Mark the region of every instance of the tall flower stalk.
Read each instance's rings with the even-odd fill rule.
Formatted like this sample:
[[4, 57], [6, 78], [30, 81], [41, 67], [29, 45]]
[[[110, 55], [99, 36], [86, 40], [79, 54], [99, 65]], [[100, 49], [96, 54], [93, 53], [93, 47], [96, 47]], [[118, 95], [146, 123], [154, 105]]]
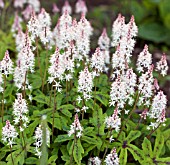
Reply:
[[6, 80], [8, 75], [13, 73], [13, 63], [9, 56], [9, 54], [8, 49], [5, 53], [5, 55], [2, 61], [0, 61], [0, 71], [3, 76], [4, 81], [3, 79], [4, 84], [3, 87], [2, 102], [1, 101], [2, 106], [1, 113], [2, 121], [3, 123], [4, 109], [4, 103], [5, 105], [4, 97], [6, 86]]
[[74, 135], [74, 139], [73, 143], [72, 152], [70, 159], [70, 163], [72, 164], [72, 160], [73, 156], [74, 148], [77, 142], [77, 138], [80, 138], [82, 135], [83, 128], [81, 126], [78, 118], [78, 114], [76, 114], [75, 117], [74, 121], [70, 127], [70, 129], [68, 133], [68, 136], [71, 136], [73, 134]]
[[10, 150], [11, 154], [10, 153], [11, 157], [12, 163], [14, 165], [14, 159], [12, 153], [12, 146], [15, 142], [13, 141], [17, 138], [18, 134], [16, 131], [16, 130], [12, 124], [11, 126], [9, 119], [8, 121], [7, 119], [6, 124], [2, 129], [2, 141], [8, 145], [10, 146]]
[[25, 150], [26, 143], [24, 135], [24, 131], [23, 133], [24, 130], [27, 126], [29, 122], [29, 119], [27, 115], [28, 115], [28, 109], [27, 104], [25, 99], [23, 99], [23, 97], [21, 93], [18, 93], [17, 95], [17, 99], [15, 99], [15, 101], [13, 105], [13, 109], [14, 109], [13, 113], [14, 117], [14, 121], [15, 125], [19, 125], [19, 129], [21, 134], [21, 136], [23, 140], [23, 147]]

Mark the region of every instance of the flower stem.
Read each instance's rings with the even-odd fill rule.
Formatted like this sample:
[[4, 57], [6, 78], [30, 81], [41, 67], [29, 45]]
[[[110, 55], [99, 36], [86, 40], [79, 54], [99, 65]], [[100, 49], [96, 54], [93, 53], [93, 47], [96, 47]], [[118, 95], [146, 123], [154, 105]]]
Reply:
[[46, 51], [45, 64], [45, 68], [44, 75], [42, 83], [42, 93], [44, 91], [44, 87], [46, 76], [46, 74], [48, 66], [48, 45], [46, 43]]
[[132, 114], [136, 108], [140, 94], [140, 92], [138, 92], [135, 103], [132, 110], [125, 121], [125, 122], [120, 131], [116, 139], [116, 141], [117, 141], [121, 133], [124, 129], [126, 125]]
[[26, 146], [25, 138], [24, 137], [24, 133], [22, 131], [22, 136], [24, 144], [24, 150]]
[[14, 160], [12, 154], [12, 148], [10, 144], [10, 148], [11, 156], [12, 164], [14, 165]]
[[70, 158], [70, 164], [72, 165], [72, 161], [73, 157], [74, 147], [76, 143], [76, 139], [77, 141], [76, 137], [76, 133], [75, 131], [74, 138], [73, 146], [72, 150], [72, 154]]
[[[96, 112], [97, 110], [97, 117], [96, 115], [97, 119], [97, 135], [99, 135], [99, 126], [100, 128], [99, 123], [99, 113], [97, 108]], [[97, 91], [96, 86], [95, 84], [94, 97], [94, 110], [95, 112], [96, 100], [96, 89]]]
[[49, 107], [51, 107], [52, 94], [54, 82], [54, 80], [51, 87], [50, 96]]
[[141, 124], [142, 118], [140, 118], [136, 127], [135, 130], [138, 129], [140, 122]]
[[68, 103], [68, 81], [66, 79], [66, 95], [67, 105]]
[[54, 88], [54, 103], [53, 114], [52, 127], [52, 140], [54, 137], [54, 115], [57, 107], [56, 98], [55, 99], [56, 95], [56, 88]]
[[[108, 150], [108, 143], [104, 153], [102, 160], [102, 163], [104, 163], [104, 159]], [[110, 133], [109, 140], [111, 138], [112, 134], [112, 130], [111, 128]]]
[[2, 109], [1, 109], [2, 123], [3, 123], [4, 109], [4, 96], [6, 85], [6, 75], [4, 75], [4, 84], [3, 88], [2, 101]]
[[26, 94], [26, 82], [27, 72], [26, 70], [24, 82], [23, 87], [24, 85], [23, 96], [25, 100]]
[[103, 146], [108, 135], [109, 131], [107, 131], [106, 138], [104, 138], [104, 139], [101, 146], [99, 151], [98, 156], [99, 158], [100, 152]]
[[[82, 107], [84, 107], [85, 103], [85, 101], [83, 97], [82, 104], [83, 102]], [[84, 118], [84, 109], [82, 112], [82, 121]]]
[[40, 75], [43, 83], [43, 79], [41, 67], [40, 58], [38, 48], [38, 36], [36, 39], [36, 52], [38, 59], [38, 66], [40, 70]]
[[[24, 136], [23, 131], [21, 131], [20, 130], [21, 136], [23, 140], [22, 148], [25, 150], [26, 145]], [[22, 122], [23, 124], [21, 117], [20, 120], [20, 127], [24, 126], [23, 125]], [[22, 144], [22, 139], [21, 142]]]
[[152, 134], [153, 133], [158, 129], [161, 124], [160, 122], [159, 125], [153, 130], [148, 134], [150, 135], [147, 135], [147, 139], [151, 139], [150, 138]]

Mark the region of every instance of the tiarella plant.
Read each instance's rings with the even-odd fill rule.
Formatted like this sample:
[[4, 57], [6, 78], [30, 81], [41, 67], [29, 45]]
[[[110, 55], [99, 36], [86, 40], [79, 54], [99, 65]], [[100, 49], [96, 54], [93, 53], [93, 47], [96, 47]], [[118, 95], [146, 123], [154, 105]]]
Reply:
[[[38, 164], [45, 165], [49, 164], [82, 165], [120, 165], [132, 164], [153, 165], [163, 165], [170, 164], [170, 131], [169, 127], [170, 123], [170, 119], [166, 117], [167, 98], [157, 81], [168, 73], [168, 65], [165, 53], [154, 67], [152, 60], [152, 55], [149, 51], [149, 47], [145, 45], [143, 51], [139, 54], [134, 68], [135, 63], [132, 57], [138, 30], [133, 15], [128, 23], [125, 22], [125, 17], [119, 14], [116, 20], [113, 22], [111, 38], [109, 38], [106, 28], [104, 28], [99, 39], [95, 40], [98, 46], [94, 52], [90, 49], [93, 30], [91, 23], [86, 19], [87, 8], [84, 0], [78, 0], [75, 7], [75, 13], [81, 13], [80, 20], [73, 19], [70, 13], [74, 12], [67, 0], [61, 10], [54, 3], [53, 7], [53, 13], [62, 12], [55, 26], [51, 31], [52, 23], [50, 15], [43, 7], [40, 11], [40, 1], [22, 0], [14, 0], [13, 6], [20, 9], [15, 15], [14, 22], [11, 27], [13, 36], [16, 61], [15, 64], [12, 59], [13, 53], [6, 51], [4, 57], [0, 62], [0, 103], [1, 109], [0, 113], [1, 117], [0, 122], [0, 164], [17, 164], [21, 165], [26, 164]], [[0, 0], [0, 7], [4, 8], [4, 2]], [[18, 13], [25, 7], [26, 7], [22, 13]]]

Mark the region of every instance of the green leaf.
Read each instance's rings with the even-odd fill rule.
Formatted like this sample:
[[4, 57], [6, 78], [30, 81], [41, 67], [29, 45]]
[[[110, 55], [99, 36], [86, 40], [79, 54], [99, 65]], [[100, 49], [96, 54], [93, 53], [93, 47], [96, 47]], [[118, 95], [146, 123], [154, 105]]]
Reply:
[[146, 9], [142, 4], [142, 3], [137, 2], [139, 1], [133, 0], [131, 2], [130, 8], [131, 6], [131, 13], [134, 15], [135, 19], [136, 22], [140, 22], [148, 15], [148, 11]]
[[71, 136], [69, 138], [68, 134], [64, 134], [66, 135], [58, 135], [54, 142], [60, 142], [69, 141], [70, 140], [75, 138]]
[[128, 143], [127, 148], [131, 153], [133, 155], [134, 159], [139, 161], [141, 163], [145, 160], [144, 157], [143, 153], [139, 148], [134, 145], [130, 144], [129, 145]]
[[[54, 127], [60, 130], [62, 130], [62, 126], [60, 118], [54, 118]], [[52, 124], [53, 124], [53, 118], [51, 118], [47, 121]]]
[[[170, 18], [170, 13], [166, 15], [163, 20], [164, 20], [164, 23], [167, 28], [170, 29], [170, 24], [169, 26]], [[169, 4], [169, 6], [170, 6], [170, 5]]]
[[63, 105], [58, 108], [60, 111], [62, 113], [66, 116], [70, 118], [72, 117], [72, 113], [71, 113], [67, 110], [71, 110], [75, 108], [74, 106], [70, 104], [65, 104], [67, 105]]
[[122, 165], [126, 165], [127, 161], [127, 149], [125, 148], [126, 149], [122, 148], [120, 152], [119, 161], [120, 159], [120, 164]]
[[67, 150], [70, 156], [71, 155], [72, 155], [73, 150], [72, 152], [73, 148], [72, 149], [73, 144], [74, 140], [73, 141], [71, 140], [70, 140], [67, 145]]
[[58, 157], [57, 153], [56, 155], [52, 155], [48, 160], [48, 164], [52, 163], [56, 163], [54, 162], [56, 161]]
[[69, 110], [67, 109], [71, 110], [75, 108], [72, 104], [65, 104], [67, 105], [62, 105], [57, 109], [66, 109]]
[[60, 112], [66, 116], [70, 118], [72, 117], [72, 113], [67, 110], [69, 109], [60, 109]]
[[20, 155], [19, 156], [19, 164], [22, 165], [24, 164], [25, 158], [25, 151], [22, 151]]
[[126, 124], [127, 128], [127, 132], [130, 132], [131, 130], [135, 130], [136, 127], [136, 123], [132, 122], [134, 121], [128, 120]]
[[5, 90], [4, 95], [4, 97], [6, 97], [13, 94], [12, 93], [12, 92], [14, 88], [14, 86], [10, 85], [9, 84]]
[[109, 117], [110, 116], [114, 113], [115, 107], [111, 106], [106, 110], [106, 113]]
[[96, 139], [95, 138], [91, 138], [87, 136], [82, 136], [82, 141], [84, 141], [90, 144], [97, 144], [98, 143]]
[[33, 98], [33, 100], [37, 101], [38, 103], [49, 104], [49, 99], [43, 94], [39, 95], [38, 95]]
[[6, 153], [5, 151], [1, 151], [0, 154], [0, 160], [1, 160], [5, 157]]
[[[20, 161], [20, 154], [21, 154], [22, 150], [21, 148], [17, 150], [16, 150], [14, 152], [12, 152], [12, 157], [13, 157], [13, 159], [14, 159], [16, 164], [18, 164], [19, 161]], [[7, 164], [12, 164], [11, 153], [6, 158], [7, 161], [9, 162]], [[15, 159], [14, 158], [15, 158]]]
[[167, 140], [166, 144], [170, 151], [170, 140]]
[[89, 100], [85, 102], [85, 105], [91, 109], [94, 109], [94, 101], [91, 99], [89, 99]]
[[[101, 76], [100, 74], [99, 80], [95, 83], [97, 87], [99, 87], [101, 90], [103, 87], [107, 87], [108, 85], [108, 76], [106, 74], [102, 74]], [[104, 91], [105, 94], [107, 91]]]
[[28, 127], [27, 129], [26, 127], [26, 131], [28, 132], [29, 137], [33, 137], [32, 136], [36, 127], [40, 122], [40, 120], [38, 119], [34, 120]]
[[166, 165], [170, 164], [170, 157], [165, 157], [167, 158], [157, 158], [156, 160], [158, 165]]
[[98, 110], [97, 108], [94, 112], [93, 110], [93, 118], [90, 118], [90, 123], [92, 123], [95, 127], [95, 131], [98, 131], [95, 133], [99, 134], [98, 133], [101, 135], [105, 134], [104, 133], [105, 124], [104, 123], [106, 115], [107, 114], [103, 114], [102, 110], [100, 107]]
[[70, 161], [70, 157], [68, 153], [67, 148], [65, 146], [61, 146], [63, 147], [60, 147], [60, 149], [62, 153], [63, 156], [61, 156], [62, 160], [67, 161], [65, 162]]
[[162, 149], [164, 145], [164, 138], [160, 131], [156, 134], [158, 135], [156, 137], [155, 144], [153, 153], [154, 155], [153, 156], [157, 158], [158, 158], [161, 153]]
[[123, 143], [123, 142], [125, 139], [125, 132], [122, 131], [118, 139], [119, 141]]
[[170, 129], [165, 130], [164, 133], [163, 131], [164, 141], [168, 141], [166, 140], [170, 139]]
[[40, 76], [36, 74], [30, 74], [29, 77], [30, 77], [32, 89], [39, 89], [40, 88], [42, 84], [42, 80], [41, 76]]
[[105, 94], [104, 94], [101, 92], [96, 92], [94, 95], [95, 98], [100, 101], [103, 105], [107, 106], [108, 105], [109, 95]]
[[125, 140], [126, 140], [128, 144], [137, 138], [141, 135], [141, 132], [139, 131], [131, 131], [128, 135]]
[[91, 131], [92, 133], [94, 129], [94, 127], [88, 127], [84, 129], [83, 134], [84, 135], [90, 135]]
[[47, 115], [52, 113], [53, 109], [54, 108], [46, 108], [48, 109], [38, 110], [34, 110], [33, 113], [34, 116], [38, 116], [41, 117], [43, 115]]
[[170, 9], [169, 0], [161, 0], [158, 7], [159, 7], [159, 10], [161, 18], [164, 20], [165, 17], [170, 13]]
[[90, 144], [88, 147], [84, 148], [84, 152], [83, 157], [87, 156], [91, 150], [93, 150], [96, 146], [97, 145]]
[[59, 107], [61, 105], [64, 95], [60, 93], [57, 93], [56, 99], [57, 101], [57, 107]]
[[[73, 154], [74, 159], [77, 164], [80, 165], [81, 165], [82, 155], [84, 152], [84, 150], [81, 144], [80, 139], [79, 140], [78, 138], [77, 143], [75, 143]], [[74, 145], [74, 142], [73, 143]]]
[[60, 122], [62, 126], [62, 128], [64, 131], [68, 131], [69, 127], [67, 124], [69, 120], [69, 118], [65, 118], [67, 117], [60, 116]]
[[160, 24], [159, 24], [155, 22], [151, 23], [153, 22], [149, 23], [145, 23], [139, 26], [139, 37], [140, 37], [144, 39], [149, 40], [154, 42], [159, 43], [166, 41], [168, 36], [168, 32], [166, 28]]
[[145, 157], [151, 157], [152, 159], [153, 154], [152, 153], [152, 149], [151, 142], [145, 137], [142, 144], [143, 154], [144, 152]]

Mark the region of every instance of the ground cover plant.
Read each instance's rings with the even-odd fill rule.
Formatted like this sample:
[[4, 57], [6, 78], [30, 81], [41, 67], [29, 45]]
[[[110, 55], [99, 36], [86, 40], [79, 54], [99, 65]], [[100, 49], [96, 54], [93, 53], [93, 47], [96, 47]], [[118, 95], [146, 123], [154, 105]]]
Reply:
[[[40, 3], [38, 0], [34, 1], [20, 1], [16, 0], [10, 4], [0, 1], [1, 8], [6, 8], [10, 5], [14, 5], [18, 10], [15, 17], [10, 36], [2, 35], [5, 37], [15, 41], [15, 46], [14, 50], [6, 43], [10, 50], [6, 50], [4, 55], [0, 62], [0, 97], [1, 101], [0, 138], [0, 164], [5, 165], [39, 164], [44, 165], [66, 164], [113, 165], [139, 164], [146, 165], [165, 165], [170, 164], [170, 119], [166, 117], [166, 108], [167, 100], [166, 96], [159, 86], [159, 81], [153, 76], [156, 75], [160, 79], [167, 75], [168, 67], [165, 53], [163, 53], [161, 59], [154, 65], [152, 61], [152, 56], [147, 45], [144, 46], [143, 50], [138, 56], [136, 61], [132, 60], [133, 52], [138, 31], [134, 16], [127, 22], [125, 22], [125, 17], [119, 14], [112, 26], [112, 35], [108, 38], [107, 31], [107, 27], [103, 29], [99, 38], [94, 41], [99, 45], [93, 53], [90, 48], [93, 28], [86, 17], [87, 9], [85, 2], [82, 0], [77, 1], [74, 10], [77, 20], [71, 16], [73, 10], [67, 0], [61, 10], [54, 4], [53, 13], [61, 13], [55, 27], [51, 29], [52, 25], [51, 17], [44, 8], [40, 8]], [[22, 15], [25, 20], [21, 19], [20, 11], [25, 6], [27, 6]], [[16, 54], [15, 59], [12, 58], [13, 52]]]

